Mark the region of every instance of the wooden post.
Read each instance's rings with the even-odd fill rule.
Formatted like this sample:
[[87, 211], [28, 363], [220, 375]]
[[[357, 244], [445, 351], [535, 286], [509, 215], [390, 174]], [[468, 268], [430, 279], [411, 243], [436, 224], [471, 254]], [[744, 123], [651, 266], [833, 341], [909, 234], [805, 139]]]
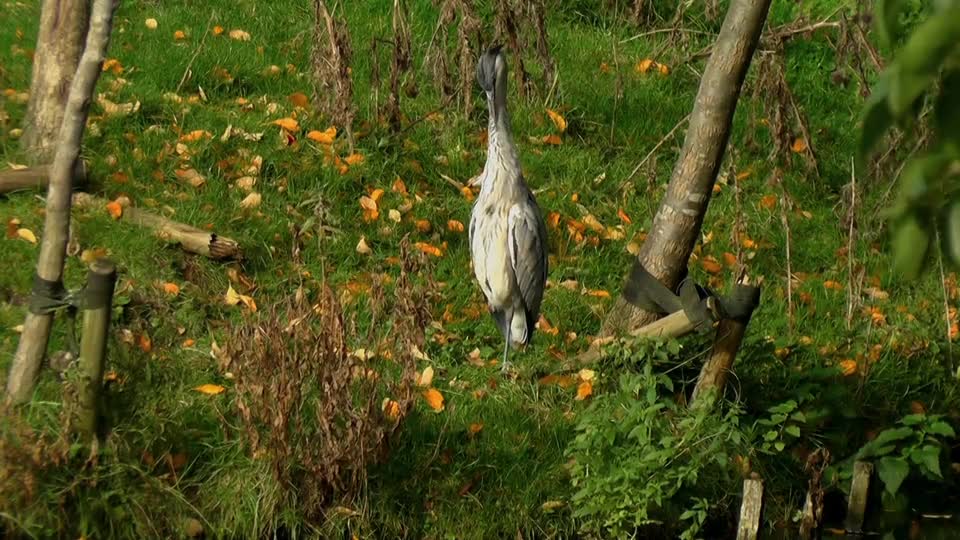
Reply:
[[863, 461], [855, 461], [847, 513], [844, 525], [846, 532], [860, 533], [862, 529], [864, 521], [869, 488], [871, 476], [874, 468], [872, 463]]
[[[697, 384], [692, 394], [691, 401], [691, 406], [703, 406], [713, 404], [722, 394], [728, 374], [732, 366], [743, 339], [752, 311], [746, 315], [737, 319], [725, 319], [719, 322], [711, 356], [702, 368]], [[749, 279], [745, 277], [736, 287], [731, 297], [737, 298], [741, 302], [755, 304], [759, 303], [760, 289], [749, 284]]]
[[755, 476], [744, 480], [743, 489], [743, 496], [736, 540], [756, 540], [759, 531], [762, 508], [763, 490], [763, 481], [759, 478]]
[[811, 492], [808, 490], [802, 512], [801, 524], [800, 526], [799, 533], [801, 540], [812, 540], [814, 536], [814, 532], [818, 526], [817, 517], [815, 511]]
[[[54, 157], [50, 170], [43, 234], [36, 269], [33, 293], [35, 298], [63, 289], [62, 280], [69, 234], [72, 181], [79, 157], [82, 138], [86, 125], [90, 105], [108, 47], [115, 5], [114, 0], [93, 0], [89, 27], [85, 47], [71, 84]], [[26, 316], [17, 350], [12, 361], [7, 381], [7, 399], [15, 405], [30, 400], [45, 355], [53, 323], [53, 313], [45, 310], [31, 310]]]
[[[50, 165], [38, 165], [38, 166], [0, 171], [0, 194], [27, 189], [45, 188], [49, 185]], [[83, 160], [78, 160], [76, 164], [72, 186], [75, 189], [87, 182], [87, 168]]]
[[79, 408], [77, 429], [89, 438], [95, 437], [97, 432], [98, 405], [102, 384], [107, 346], [107, 339], [112, 309], [112, 301], [117, 274], [114, 263], [107, 259], [98, 259], [90, 265], [88, 275], [83, 308], [83, 320], [79, 364], [80, 370], [78, 394]]

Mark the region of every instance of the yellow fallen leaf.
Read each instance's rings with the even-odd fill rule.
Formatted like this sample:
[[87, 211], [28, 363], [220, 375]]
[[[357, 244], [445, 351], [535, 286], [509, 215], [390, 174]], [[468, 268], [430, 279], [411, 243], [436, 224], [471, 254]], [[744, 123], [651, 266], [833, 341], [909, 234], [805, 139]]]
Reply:
[[444, 410], [444, 397], [439, 391], [434, 388], [429, 388], [422, 393], [422, 394], [428, 405], [432, 409], [436, 412], [440, 412]]
[[589, 381], [584, 381], [579, 384], [577, 390], [577, 394], [574, 400], [580, 401], [584, 400], [592, 394], [592, 383]]
[[257, 307], [254, 301], [250, 296], [237, 293], [230, 284], [228, 290], [225, 294], [224, 300], [225, 304], [232, 306], [242, 303], [248, 307], [253, 312], [257, 312]]
[[119, 219], [123, 213], [123, 208], [120, 203], [115, 200], [107, 203], [106, 208], [110, 216], [115, 220]]
[[248, 209], [256, 208], [260, 205], [262, 197], [259, 193], [255, 192], [251, 192], [239, 203], [241, 208]]
[[186, 182], [192, 186], [198, 188], [204, 185], [206, 180], [205, 177], [193, 168], [187, 169], [175, 169], [175, 175], [178, 179]]
[[20, 238], [32, 244], [37, 244], [37, 239], [35, 234], [31, 230], [24, 228], [18, 228], [16, 231], [16, 235]]
[[333, 143], [336, 137], [337, 131], [335, 127], [331, 127], [323, 131], [313, 130], [307, 133], [307, 138], [321, 144], [329, 145]]
[[372, 190], [370, 194], [370, 198], [374, 200], [374, 201], [378, 203], [385, 193], [383, 189], [379, 188], [375, 188], [377, 189]]
[[154, 18], [147, 18], [144, 22], [145, 26], [150, 30], [156, 30], [158, 27], [158, 21]]
[[217, 36], [221, 35], [224, 31], [224, 27], [217, 25], [215, 25], [212, 30], [213, 35]]
[[109, 58], [103, 63], [101, 68], [102, 72], [112, 71], [114, 74], [119, 75], [123, 73], [124, 69], [122, 65], [119, 60], [113, 58]]
[[388, 211], [388, 215], [389, 219], [397, 223], [399, 223], [402, 219], [401, 213], [397, 210], [395, 209], [391, 209]]
[[586, 295], [599, 298], [609, 298], [610, 294], [607, 290], [596, 290], [586, 289], [585, 292]]
[[357, 253], [364, 255], [369, 255], [373, 252], [362, 235], [356, 247]]
[[231, 39], [243, 41], [249, 41], [251, 37], [249, 33], [241, 29], [234, 29], [229, 32], [229, 36]]
[[667, 65], [658, 63], [657, 68], [660, 74], [664, 76], [668, 75], [670, 71], [669, 67]]
[[418, 231], [422, 233], [428, 233], [431, 231], [432, 227], [429, 221], [424, 219], [419, 219], [415, 221], [415, 226]]
[[364, 156], [358, 153], [353, 153], [343, 159], [345, 163], [351, 166], [356, 165], [362, 163], [364, 160]]
[[297, 120], [289, 117], [278, 119], [273, 121], [272, 124], [277, 125], [284, 129], [288, 131], [294, 132], [299, 130], [299, 124]]
[[434, 376], [434, 371], [432, 366], [427, 366], [418, 376], [416, 382], [417, 386], [425, 387], [429, 387], [432, 383]]
[[457, 220], [448, 220], [447, 225], [448, 230], [452, 232], [462, 233], [466, 229], [463, 223]]
[[181, 30], [176, 30], [174, 33], [174, 40], [183, 40], [186, 38], [186, 34]]
[[207, 383], [209, 384], [204, 384], [195, 388], [195, 390], [204, 394], [209, 395], [217, 395], [224, 392], [226, 390], [223, 386]]
[[201, 130], [194, 130], [188, 133], [183, 135], [179, 138], [180, 142], [194, 142], [204, 138], [210, 139], [213, 135], [208, 131], [200, 129]]
[[583, 381], [588, 382], [594, 380], [596, 375], [595, 371], [586, 368], [582, 368], [578, 373], [579, 378]]
[[567, 126], [567, 122], [563, 116], [555, 111], [551, 109], [547, 109], [546, 111], [548, 115], [555, 125], [560, 132], [565, 132]]

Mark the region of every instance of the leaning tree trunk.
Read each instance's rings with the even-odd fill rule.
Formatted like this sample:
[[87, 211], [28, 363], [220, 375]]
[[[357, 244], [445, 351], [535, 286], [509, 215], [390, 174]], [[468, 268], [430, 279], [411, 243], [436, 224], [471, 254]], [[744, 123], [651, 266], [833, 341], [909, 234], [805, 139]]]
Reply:
[[[664, 198], [654, 219], [651, 231], [633, 264], [640, 264], [667, 287], [675, 289], [683, 273], [700, 232], [717, 174], [723, 159], [739, 94], [764, 24], [771, 0], [732, 0], [701, 81], [684, 143]], [[605, 321], [603, 333], [608, 335], [621, 331], [635, 330], [657, 319], [658, 315], [631, 304], [621, 294]]]
[[63, 288], [62, 279], [69, 232], [73, 172], [79, 158], [80, 146], [92, 97], [109, 44], [115, 0], [93, 0], [91, 18], [85, 48], [70, 87], [50, 174], [43, 233], [34, 281], [33, 296], [7, 382], [8, 399], [16, 404], [29, 400], [46, 351], [53, 320], [53, 313], [46, 309], [35, 308], [38, 299], [57, 295]]
[[87, 31], [90, 12], [90, 0], [43, 0], [38, 36], [33, 61], [29, 103], [23, 125], [22, 145], [28, 161], [34, 164], [47, 164], [53, 157], [55, 146], [63, 118], [68, 92], [82, 52]]

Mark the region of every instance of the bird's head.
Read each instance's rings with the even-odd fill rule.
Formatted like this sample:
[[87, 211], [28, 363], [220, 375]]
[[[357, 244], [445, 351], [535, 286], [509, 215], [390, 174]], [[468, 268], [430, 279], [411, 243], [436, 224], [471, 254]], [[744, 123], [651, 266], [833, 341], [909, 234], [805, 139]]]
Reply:
[[506, 83], [507, 65], [505, 57], [502, 51], [502, 45], [497, 45], [490, 47], [480, 58], [477, 65], [477, 79], [479, 84], [489, 97], [505, 91]]

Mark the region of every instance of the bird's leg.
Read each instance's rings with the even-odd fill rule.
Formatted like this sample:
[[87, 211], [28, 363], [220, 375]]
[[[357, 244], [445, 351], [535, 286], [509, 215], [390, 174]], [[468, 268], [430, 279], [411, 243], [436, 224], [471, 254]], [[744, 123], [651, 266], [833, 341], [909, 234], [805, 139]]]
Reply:
[[505, 336], [506, 337], [502, 364], [501, 367], [501, 373], [504, 374], [509, 371], [510, 364], [508, 359], [508, 355], [510, 346], [511, 333], [512, 317], [507, 319], [508, 321], [506, 329]]

